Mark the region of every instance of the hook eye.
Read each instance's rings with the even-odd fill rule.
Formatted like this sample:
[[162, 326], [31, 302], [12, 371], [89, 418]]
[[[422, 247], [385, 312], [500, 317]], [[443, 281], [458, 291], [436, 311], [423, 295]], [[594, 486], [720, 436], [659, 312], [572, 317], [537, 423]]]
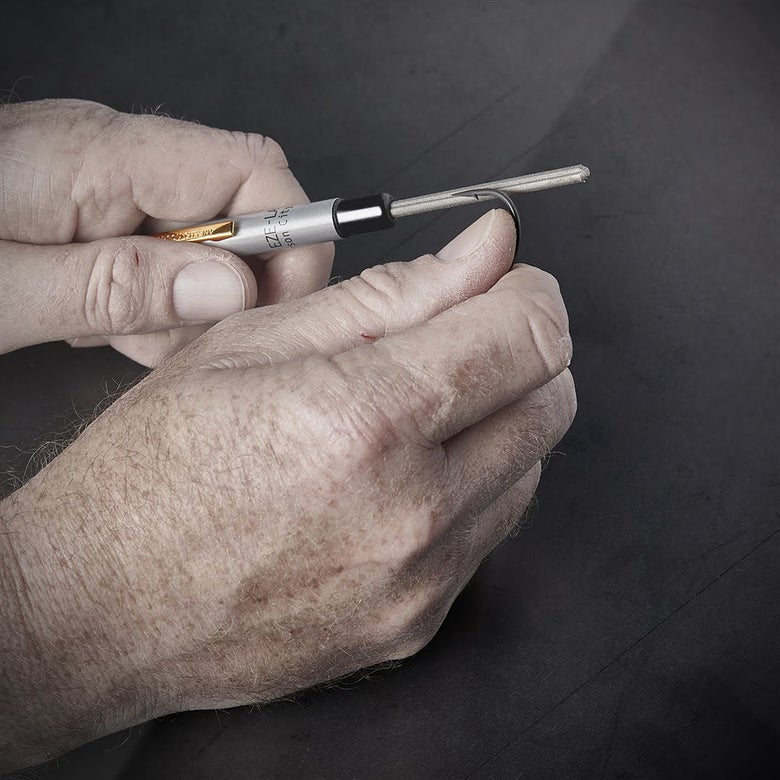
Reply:
[[499, 190], [485, 189], [477, 189], [475, 190], [459, 191], [452, 195], [463, 196], [473, 196], [477, 202], [480, 200], [480, 196], [488, 197], [500, 200], [506, 207], [513, 219], [516, 231], [516, 239], [514, 255], [516, 260], [521, 234], [521, 224], [518, 210], [514, 202], [506, 193]]

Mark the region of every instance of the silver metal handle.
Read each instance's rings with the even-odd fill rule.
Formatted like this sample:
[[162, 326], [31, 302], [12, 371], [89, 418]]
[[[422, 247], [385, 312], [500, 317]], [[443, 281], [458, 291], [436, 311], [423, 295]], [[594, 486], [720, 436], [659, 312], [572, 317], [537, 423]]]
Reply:
[[297, 246], [335, 241], [341, 238], [335, 228], [333, 216], [334, 207], [338, 198], [297, 206], [285, 207], [232, 217], [234, 225], [234, 235], [215, 241], [207, 240], [202, 243], [225, 249], [240, 255], [258, 254], [276, 250], [293, 248]]

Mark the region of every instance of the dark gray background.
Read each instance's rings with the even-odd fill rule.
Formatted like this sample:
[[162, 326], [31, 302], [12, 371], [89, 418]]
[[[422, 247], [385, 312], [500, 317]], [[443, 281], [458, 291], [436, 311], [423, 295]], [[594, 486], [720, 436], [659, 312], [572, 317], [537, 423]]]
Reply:
[[[767, 775], [780, 758], [779, 655], [780, 459], [778, 455], [780, 177], [780, 6], [774, 0], [443, 2], [138, 2], [5, 3], [0, 45], [0, 88], [14, 88], [23, 99], [82, 96], [126, 110], [156, 107], [203, 123], [270, 134], [281, 142], [311, 199], [386, 190], [400, 197], [507, 175], [583, 162], [593, 170], [589, 184], [517, 199], [525, 227], [520, 257], [557, 275], [570, 310], [580, 408], [576, 422], [543, 476], [535, 523], [496, 551], [473, 579], [430, 647], [397, 668], [264, 708], [176, 715], [88, 745], [30, 777], [110, 777], [124, 766], [124, 778], [385, 777], [391, 778], [742, 777]], [[140, 375], [137, 366], [106, 349], [78, 351], [53, 343], [0, 358], [2, 413], [0, 440], [7, 465], [22, 465], [37, 442], [98, 402], [117, 383]], [[475, 209], [408, 219], [392, 231], [339, 245], [335, 273], [345, 277], [386, 258], [407, 259], [439, 247], [480, 212]]]

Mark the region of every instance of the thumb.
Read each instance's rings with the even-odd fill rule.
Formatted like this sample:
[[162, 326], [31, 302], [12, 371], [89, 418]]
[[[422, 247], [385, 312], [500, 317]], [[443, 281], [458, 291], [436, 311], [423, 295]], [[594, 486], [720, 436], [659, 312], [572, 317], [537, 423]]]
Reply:
[[473, 296], [486, 292], [510, 269], [515, 249], [515, 228], [511, 216], [504, 209], [495, 209], [483, 215], [434, 255], [425, 255], [409, 262], [395, 262], [366, 269], [360, 275], [310, 295], [305, 299], [256, 310], [245, 317], [213, 329], [208, 340], [201, 343], [198, 356], [205, 360], [222, 355], [228, 347], [232, 356], [240, 356], [254, 364], [295, 359], [316, 353], [333, 355], [425, 322], [447, 309]]
[[142, 236], [130, 236], [78, 244], [42, 246], [0, 241], [0, 317], [0, 353], [28, 345], [67, 338], [145, 333], [205, 322], [215, 322], [255, 304], [257, 296], [256, 280], [250, 269], [242, 260], [223, 250], [191, 243], [183, 244]]

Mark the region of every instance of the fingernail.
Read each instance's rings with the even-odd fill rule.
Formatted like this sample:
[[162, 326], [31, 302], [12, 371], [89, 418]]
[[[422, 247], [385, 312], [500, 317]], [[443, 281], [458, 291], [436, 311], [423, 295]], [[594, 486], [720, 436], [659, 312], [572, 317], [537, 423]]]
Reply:
[[243, 310], [245, 301], [244, 283], [238, 272], [230, 264], [211, 261], [192, 262], [184, 267], [175, 278], [173, 286], [173, 304], [177, 314], [182, 320], [206, 320], [214, 321], [222, 319], [233, 313]]
[[67, 340], [70, 346], [74, 348], [83, 348], [104, 346], [109, 344], [109, 340], [101, 336], [87, 336], [85, 337], [78, 337]]
[[495, 215], [497, 210], [493, 209], [482, 216], [459, 234], [435, 255], [441, 259], [447, 261], [454, 260], [467, 255], [474, 251], [479, 246], [490, 231]]

